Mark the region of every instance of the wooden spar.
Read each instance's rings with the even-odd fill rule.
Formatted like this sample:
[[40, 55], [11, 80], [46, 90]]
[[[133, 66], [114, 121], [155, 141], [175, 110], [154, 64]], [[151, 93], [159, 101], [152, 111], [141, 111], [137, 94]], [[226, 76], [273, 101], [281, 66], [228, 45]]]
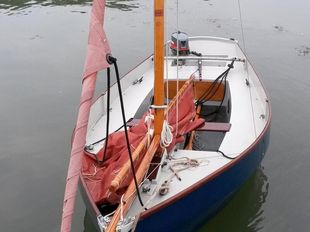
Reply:
[[[111, 185], [109, 189], [112, 192], [116, 192], [118, 189], [121, 183], [125, 178], [127, 176], [129, 169], [130, 171], [131, 165], [130, 160], [128, 160], [122, 167], [118, 174], [115, 177], [111, 183]], [[140, 155], [143, 151], [147, 144], [148, 138], [148, 134], [146, 134], [138, 146], [132, 154], [132, 157], [134, 162], [138, 159]]]
[[[192, 131], [190, 137], [188, 144], [186, 148], [188, 150], [192, 150], [193, 141], [195, 133], [195, 131]], [[201, 105], [198, 105], [196, 110], [196, 114], [194, 120], [197, 120], [199, 117], [199, 115], [201, 111]]]
[[[107, 229], [104, 231], [109, 232], [114, 232], [121, 217], [121, 211], [125, 215], [130, 207], [136, 195], [136, 190], [134, 181], [132, 180], [123, 197], [124, 201], [123, 200], [123, 206], [119, 205], [122, 204], [122, 203], [120, 203], [113, 216], [109, 224]], [[160, 141], [160, 136], [158, 135], [153, 138], [153, 139], [148, 150], [145, 155], [139, 167], [136, 172], [136, 175], [138, 183], [141, 183], [145, 174], [147, 171], [155, 153], [157, 151]]]
[[[163, 79], [164, 71], [164, 0], [154, 0], [154, 106], [164, 106], [164, 77]], [[155, 108], [154, 121], [154, 136], [161, 134], [164, 117], [164, 108]]]

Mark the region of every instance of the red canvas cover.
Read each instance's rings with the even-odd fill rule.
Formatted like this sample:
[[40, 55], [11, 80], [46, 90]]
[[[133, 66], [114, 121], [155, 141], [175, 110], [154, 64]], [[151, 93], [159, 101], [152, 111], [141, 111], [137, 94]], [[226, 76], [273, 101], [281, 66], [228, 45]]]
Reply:
[[[116, 193], [112, 193], [109, 189], [111, 182], [117, 174], [121, 167], [126, 163], [129, 158], [125, 139], [125, 135], [123, 131], [119, 131], [110, 135], [108, 145], [106, 160], [102, 166], [97, 166], [95, 159], [90, 155], [85, 155], [83, 162], [83, 175], [88, 188], [93, 198], [96, 203], [108, 203], [115, 204], [119, 202], [122, 195], [130, 183], [132, 176], [131, 170], [128, 174], [127, 178], [125, 179]], [[169, 151], [173, 148], [175, 144], [183, 141], [184, 137], [183, 135], [195, 129], [205, 122], [202, 120], [198, 120], [192, 121], [195, 115], [193, 86], [189, 85], [182, 95], [179, 97], [178, 104], [179, 107], [178, 112], [178, 128], [176, 131], [177, 121], [177, 110], [175, 106], [170, 109], [168, 116], [168, 121], [171, 126], [174, 137], [171, 145], [169, 146], [168, 151]], [[145, 115], [136, 126], [134, 126], [129, 129], [129, 138], [131, 146], [132, 153], [138, 145], [140, 143], [147, 132], [147, 128], [145, 124]], [[102, 161], [104, 148], [102, 148], [97, 155]], [[143, 157], [135, 163], [136, 167], [140, 162]]]

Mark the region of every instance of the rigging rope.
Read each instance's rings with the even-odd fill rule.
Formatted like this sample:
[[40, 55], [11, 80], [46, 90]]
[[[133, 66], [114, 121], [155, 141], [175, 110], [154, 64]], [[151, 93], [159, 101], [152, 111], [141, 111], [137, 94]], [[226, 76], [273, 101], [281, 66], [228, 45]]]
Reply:
[[[226, 96], [227, 84], [227, 77], [229, 72], [233, 67], [234, 69], [234, 61], [236, 60], [233, 60], [228, 66], [228, 68], [224, 73], [223, 77], [218, 85], [218, 86], [214, 92], [214, 93], [209, 99], [209, 100], [212, 99], [212, 98], [218, 90], [220, 85], [224, 82], [224, 93], [220, 104], [217, 108], [217, 109], [212, 112], [209, 113], [205, 115], [201, 114], [199, 115], [207, 117], [211, 115], [215, 114], [215, 117], [208, 121], [211, 121], [216, 120], [217, 116], [217, 114], [221, 108], [223, 104], [224, 100]], [[205, 101], [202, 103], [203, 104]]]
[[[246, 50], [245, 38], [244, 33], [244, 29], [243, 25], [242, 14], [240, 0], [238, 0], [239, 14], [240, 24], [242, 36], [243, 44], [243, 48], [245, 53], [247, 53]], [[254, 115], [254, 108], [252, 100], [252, 96], [251, 87], [249, 84], [249, 91], [251, 104], [252, 114], [253, 124], [255, 137], [257, 137], [256, 128], [255, 120]], [[246, 81], [249, 83], [249, 77], [248, 66], [247, 61], [245, 62], [247, 77]]]
[[[169, 41], [168, 36], [168, 14], [167, 14], [168, 5], [166, 2], [165, 7], [165, 11], [166, 13], [164, 14], [165, 16], [165, 25], [166, 23], [165, 30], [165, 36], [166, 38], [165, 53], [167, 57], [169, 54], [169, 44], [167, 44], [167, 41]], [[166, 99], [167, 103], [165, 104], [168, 104], [169, 96], [169, 79], [168, 74], [169, 76], [168, 69], [168, 59], [165, 59], [166, 77], [165, 75], [166, 83]], [[168, 121], [169, 112], [167, 109], [166, 116], [166, 120]]]
[[[176, 0], [176, 4], [177, 14], [176, 13], [177, 21], [177, 78], [176, 93], [178, 93], [179, 89], [179, 31], [180, 33], [179, 26], [179, 0]], [[178, 126], [179, 110], [178, 106], [179, 100], [177, 96], [176, 105], [176, 130], [175, 134], [178, 135]]]
[[239, 14], [239, 19], [241, 28], [242, 38], [243, 46], [245, 54], [246, 52], [246, 48], [245, 39], [244, 32], [243, 23], [242, 16], [241, 7], [240, 0], [238, 0]]
[[170, 185], [170, 183], [174, 177], [177, 177], [178, 180], [181, 181], [181, 177], [179, 176], [179, 172], [189, 169], [193, 167], [197, 167], [201, 164], [200, 163], [199, 161], [195, 159], [191, 159], [187, 157], [183, 157], [178, 159], [173, 159], [175, 160], [172, 165], [169, 166], [170, 171], [171, 169], [172, 175], [167, 179], [166, 179], [159, 189], [158, 191], [161, 196], [165, 195], [168, 193]]
[[[161, 140], [160, 144], [162, 148], [167, 147], [171, 144], [173, 138], [172, 131], [171, 133], [172, 127], [168, 124], [169, 116], [169, 110], [167, 110], [166, 113], [166, 118], [163, 122], [163, 126], [161, 134]], [[165, 59], [165, 64], [166, 68], [165, 73], [166, 73], [165, 77], [166, 83], [166, 103], [168, 106], [169, 96], [169, 74], [168, 69], [169, 71], [168, 59]], [[166, 24], [165, 28], [165, 32], [166, 42], [168, 41], [168, 16], [167, 11], [168, 7], [166, 2], [165, 7], [165, 24]], [[165, 43], [165, 51], [166, 57], [169, 53], [169, 44]]]
[[[95, 145], [103, 141], [105, 141], [104, 148], [103, 159], [101, 160], [100, 161], [97, 155], [98, 154], [88, 153], [94, 156], [98, 165], [101, 166], [104, 161], [106, 157], [107, 147], [108, 147], [109, 133], [110, 115], [110, 67], [108, 67], [107, 70], [107, 98], [106, 119], [106, 134], [105, 138], [99, 140], [91, 144], [84, 147], [84, 151], [86, 149], [92, 150], [93, 145]], [[123, 126], [122, 127], [118, 129], [118, 130], [122, 128]]]
[[122, 116], [124, 127], [126, 143], [129, 157], [131, 166], [132, 173], [136, 190], [139, 201], [142, 207], [144, 206], [140, 193], [138, 184], [136, 176], [134, 164], [131, 151], [128, 134], [127, 128], [126, 121], [124, 106], [122, 94], [120, 79], [117, 62], [117, 59], [113, 57], [110, 57], [111, 62], [113, 63], [116, 75], [118, 89], [120, 101]]
[[173, 130], [172, 126], [169, 125], [167, 120], [164, 120], [163, 124], [163, 128], [161, 134], [161, 144], [160, 142], [161, 147], [165, 148], [169, 146], [172, 142], [173, 139], [172, 128]]
[[[225, 97], [226, 91], [226, 80], [229, 72], [234, 66], [235, 59], [227, 66], [229, 67], [212, 82], [212, 83], [202, 95], [196, 102], [196, 106], [201, 105], [210, 100], [213, 98], [219, 89], [222, 83], [224, 83], [224, 93], [220, 106], [221, 107], [223, 103]], [[218, 111], [218, 109], [214, 112], [210, 113], [207, 115], [201, 115], [203, 116], [207, 116], [213, 114]]]

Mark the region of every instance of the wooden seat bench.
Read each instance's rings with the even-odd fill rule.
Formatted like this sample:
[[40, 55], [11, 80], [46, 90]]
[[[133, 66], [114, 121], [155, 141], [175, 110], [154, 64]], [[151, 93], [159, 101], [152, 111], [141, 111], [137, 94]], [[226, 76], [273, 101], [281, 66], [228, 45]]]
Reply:
[[195, 130], [198, 131], [211, 131], [224, 132], [228, 132], [230, 130], [231, 126], [231, 124], [230, 123], [214, 122], [206, 122], [203, 126]]

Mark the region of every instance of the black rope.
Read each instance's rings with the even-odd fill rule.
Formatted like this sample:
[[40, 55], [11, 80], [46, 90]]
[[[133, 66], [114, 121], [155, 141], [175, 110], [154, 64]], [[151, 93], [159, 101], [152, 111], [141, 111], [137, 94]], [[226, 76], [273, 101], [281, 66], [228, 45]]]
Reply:
[[130, 161], [131, 165], [131, 168], [135, 185], [136, 190], [139, 201], [142, 207], [144, 207], [140, 193], [135, 171], [134, 164], [131, 151], [130, 146], [127, 128], [126, 124], [126, 120], [124, 106], [122, 94], [120, 79], [117, 63], [117, 59], [111, 56], [109, 58], [110, 60], [114, 65], [116, 76], [120, 101], [121, 106], [122, 116], [124, 127], [126, 142], [127, 147]]
[[[214, 96], [216, 92], [213, 88], [218, 84], [218, 82], [226, 72], [227, 70], [223, 73], [217, 78], [212, 83], [207, 89], [201, 97], [196, 101], [196, 105], [200, 105], [202, 104], [209, 99], [210, 99]], [[209, 98], [209, 96], [212, 92], [212, 94]]]
[[226, 70], [214, 81], [212, 83], [210, 86], [201, 97], [197, 100], [196, 104], [199, 105], [200, 105], [211, 99], [215, 95], [222, 83], [225, 76], [227, 76], [228, 72], [230, 68], [229, 68]]
[[[232, 64], [229, 64], [227, 69], [212, 82], [212, 83], [202, 96], [197, 100], [196, 105], [200, 105], [211, 99], [216, 93], [224, 79], [225, 78], [227, 77], [230, 70], [230, 69], [234, 68], [233, 63], [234, 65], [235, 59], [233, 59], [231, 63]], [[217, 87], [216, 88], [216, 89], [213, 88]], [[211, 97], [210, 95], [211, 93]]]
[[218, 152], [223, 155], [223, 157], [227, 158], [232, 160], [236, 158], [234, 157], [227, 156], [224, 152], [223, 152], [219, 150], [216, 150], [216, 152]]
[[[229, 68], [226, 70], [215, 79], [205, 92], [197, 101], [197, 104], [200, 104], [200, 102], [204, 103], [206, 101], [212, 98], [215, 94], [217, 90], [215, 92], [213, 89], [216, 85], [218, 89], [220, 85], [219, 86], [218, 81], [223, 79], [224, 76], [228, 74]], [[212, 93], [212, 94], [210, 97], [209, 95]], [[218, 87], [217, 85], [218, 83]]]
[[[196, 105], [201, 105], [210, 100], [216, 93], [223, 82], [224, 82], [224, 94], [220, 104], [215, 111], [212, 112], [204, 115], [205, 114], [198, 114], [205, 117], [207, 117], [213, 115], [213, 114], [217, 114], [222, 106], [226, 95], [227, 84], [226, 82], [229, 71], [234, 67], [233, 65], [235, 61], [235, 58], [228, 66], [228, 68], [217, 78], [213, 82], [201, 97], [196, 101]], [[218, 115], [214, 116], [216, 117]]]
[[202, 116], [207, 117], [215, 114], [215, 117], [214, 117], [210, 120], [207, 121], [213, 121], [217, 119], [217, 114], [221, 108], [223, 104], [224, 100], [226, 96], [227, 83], [226, 82], [227, 76], [225, 76], [224, 79], [224, 94], [220, 104], [217, 108], [217, 109], [212, 112], [208, 113], [204, 115], [205, 114], [199, 114]]

